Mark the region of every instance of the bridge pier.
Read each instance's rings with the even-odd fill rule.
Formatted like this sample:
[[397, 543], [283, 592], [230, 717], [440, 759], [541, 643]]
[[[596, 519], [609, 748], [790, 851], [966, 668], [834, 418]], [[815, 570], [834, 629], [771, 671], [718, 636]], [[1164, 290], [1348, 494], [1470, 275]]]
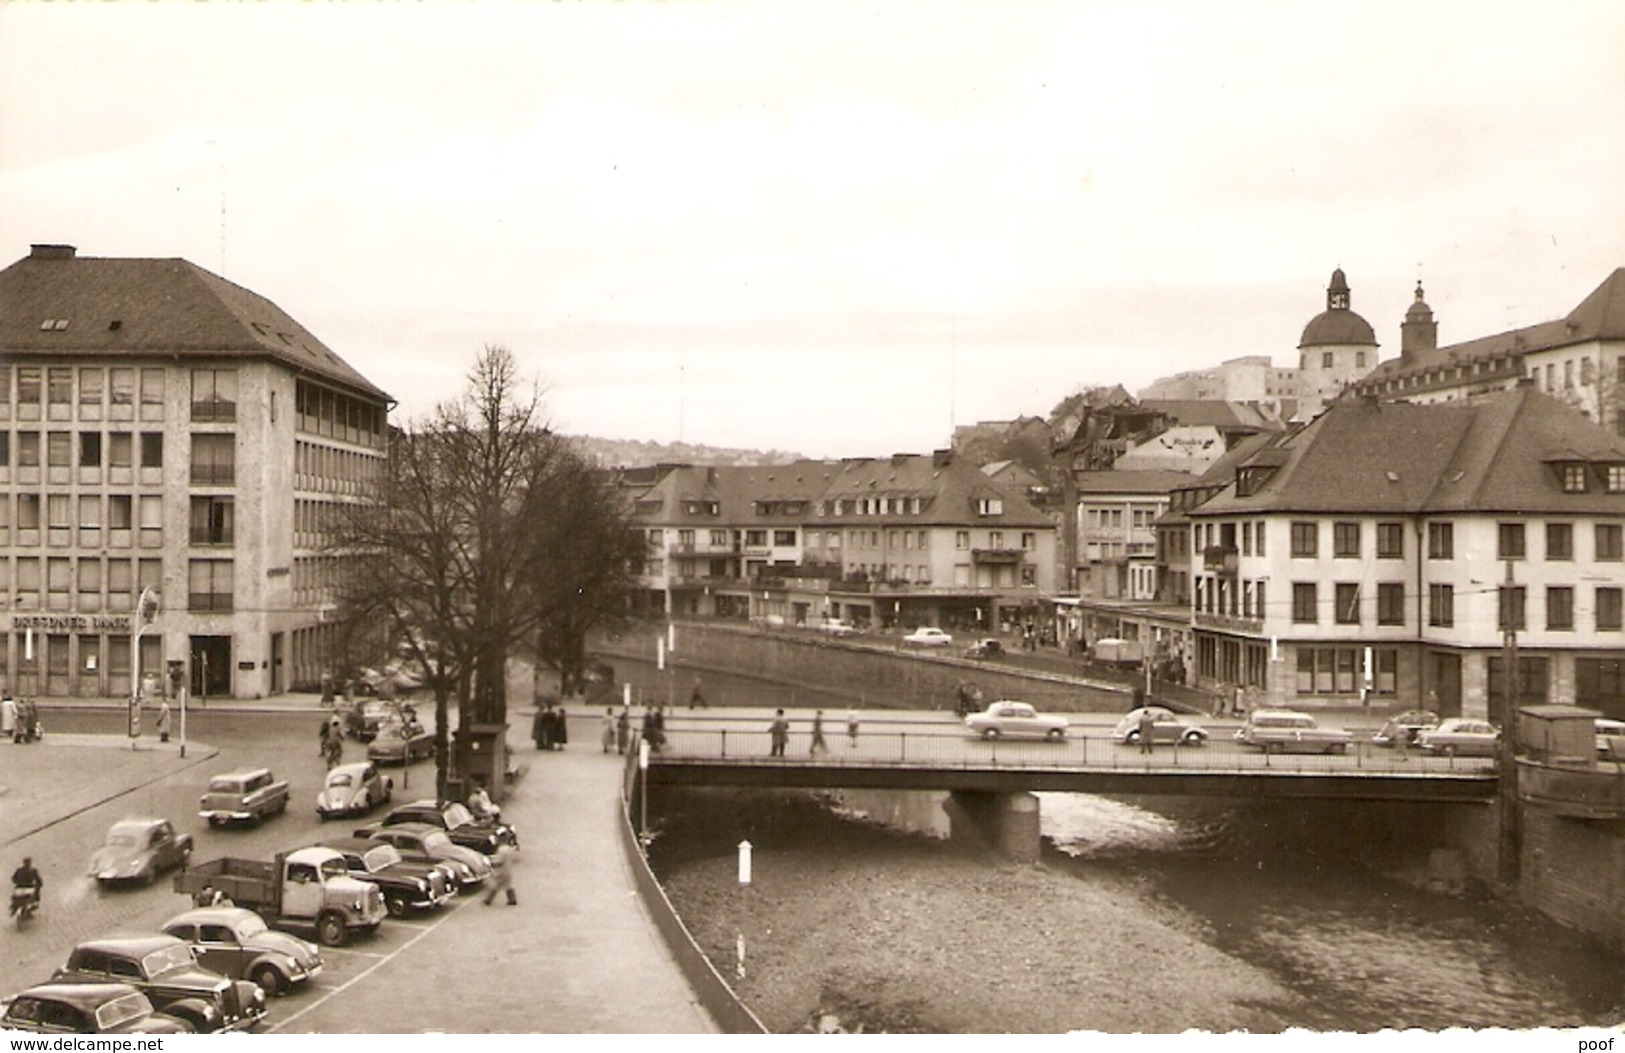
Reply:
[[942, 805], [949, 818], [951, 841], [975, 843], [1021, 863], [1037, 862], [1040, 856], [1040, 810], [1038, 798], [1030, 792], [995, 792], [954, 790]]

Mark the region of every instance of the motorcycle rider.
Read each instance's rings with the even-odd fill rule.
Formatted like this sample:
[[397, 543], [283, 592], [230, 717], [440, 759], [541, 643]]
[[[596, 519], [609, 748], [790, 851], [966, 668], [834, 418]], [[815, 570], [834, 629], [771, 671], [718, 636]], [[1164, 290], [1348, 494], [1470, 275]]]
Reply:
[[25, 857], [19, 867], [14, 870], [11, 880], [13, 888], [12, 905], [12, 913], [16, 913], [26, 901], [37, 907], [41, 899], [43, 888], [43, 879], [39, 872], [33, 865], [30, 857]]

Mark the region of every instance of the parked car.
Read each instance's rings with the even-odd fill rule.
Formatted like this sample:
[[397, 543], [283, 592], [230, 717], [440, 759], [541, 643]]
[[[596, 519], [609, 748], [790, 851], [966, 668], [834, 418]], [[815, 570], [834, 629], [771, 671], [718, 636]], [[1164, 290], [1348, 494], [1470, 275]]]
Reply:
[[[1625, 722], [1614, 718], [1599, 717], [1595, 719], [1596, 749], [1599, 757], [1625, 761]], [[1618, 739], [1618, 748], [1612, 740]]]
[[1354, 736], [1345, 729], [1320, 726], [1312, 716], [1296, 710], [1266, 708], [1253, 710], [1235, 734], [1235, 739], [1244, 744], [1260, 748], [1266, 753], [1292, 752], [1297, 753], [1345, 753]]
[[941, 629], [933, 627], [920, 627], [902, 637], [904, 643], [915, 646], [928, 647], [946, 647], [952, 645], [953, 637]]
[[984, 638], [967, 648], [964, 652], [965, 657], [984, 659], [995, 659], [1007, 656], [1008, 652], [1001, 641], [995, 638]]
[[253, 981], [269, 996], [283, 995], [320, 975], [324, 965], [318, 946], [290, 934], [270, 928], [260, 915], [243, 907], [199, 907], [171, 918], [160, 927], [163, 933], [178, 938], [191, 947], [195, 960], [205, 968], [230, 978]]
[[406, 724], [396, 720], [381, 724], [367, 748], [367, 756], [370, 761], [379, 764], [390, 763], [404, 765], [433, 756], [435, 748], [435, 737], [419, 723]]
[[389, 802], [392, 797], [393, 784], [391, 779], [383, 775], [374, 763], [368, 761], [340, 765], [328, 771], [323, 789], [317, 796], [316, 812], [323, 821], [331, 817], [365, 815], [376, 804]]
[[1404, 745], [1415, 745], [1420, 732], [1438, 726], [1440, 718], [1436, 713], [1426, 710], [1412, 710], [1397, 714], [1387, 719], [1379, 729], [1372, 736], [1373, 741], [1379, 745], [1389, 746], [1400, 745], [1402, 735]]
[[1112, 737], [1119, 744], [1138, 744], [1141, 738], [1140, 721], [1143, 714], [1149, 712], [1152, 717], [1152, 742], [1170, 742], [1188, 746], [1205, 744], [1210, 736], [1205, 728], [1186, 717], [1176, 713], [1164, 706], [1148, 706], [1131, 709], [1113, 728]]
[[376, 698], [362, 698], [354, 701], [343, 714], [344, 733], [359, 741], [368, 743], [376, 736], [380, 727], [396, 716], [398, 706], [394, 702]]
[[829, 635], [842, 637], [856, 635], [861, 631], [857, 627], [846, 620], [838, 618], [827, 618], [813, 627], [818, 631]]
[[444, 830], [421, 823], [404, 823], [396, 825], [371, 824], [355, 831], [355, 836], [393, 845], [405, 860], [421, 862], [448, 862], [456, 868], [460, 890], [466, 891], [478, 887], [491, 876], [491, 865], [483, 853], [453, 843]]
[[1499, 730], [1486, 721], [1467, 718], [1450, 718], [1443, 721], [1435, 728], [1424, 730], [1418, 734], [1417, 745], [1425, 751], [1445, 756], [1495, 756], [1499, 747]]
[[374, 840], [351, 837], [326, 840], [320, 846], [341, 853], [352, 877], [377, 885], [383, 894], [387, 910], [392, 917], [402, 917], [413, 911], [426, 911], [440, 907], [455, 896], [458, 885], [456, 868], [444, 862], [410, 862], [405, 860], [395, 846]]
[[162, 870], [186, 867], [193, 850], [192, 835], [177, 833], [169, 821], [157, 818], [126, 818], [115, 823], [109, 830], [102, 846], [92, 854], [88, 872], [103, 888], [119, 883], [151, 884]]
[[1041, 715], [1028, 703], [1009, 700], [991, 702], [983, 712], [971, 714], [963, 719], [968, 730], [984, 739], [993, 740], [1009, 737], [1031, 737], [1060, 742], [1067, 736], [1069, 723], [1066, 717]]
[[200, 801], [199, 816], [213, 826], [233, 821], [260, 822], [267, 816], [281, 814], [286, 808], [289, 796], [288, 783], [275, 777], [270, 769], [261, 767], [241, 769], [213, 777]]
[[55, 973], [52, 981], [68, 983], [116, 982], [130, 984], [143, 992], [155, 1008], [187, 1021], [198, 1032], [239, 1031], [256, 1027], [266, 1016], [264, 991], [251, 981], [234, 981], [198, 965], [189, 946], [177, 937], [161, 934], [141, 937], [99, 939], [80, 943], [70, 952], [66, 965]]
[[101, 982], [81, 983], [50, 982], [26, 989], [11, 999], [0, 1022], [0, 1030], [60, 1034], [161, 1034], [192, 1033], [195, 1029], [184, 1019], [156, 1011], [146, 995], [130, 984]]
[[443, 829], [455, 844], [474, 849], [485, 855], [492, 855], [502, 841], [517, 846], [517, 831], [511, 826], [498, 821], [477, 819], [465, 805], [455, 802], [440, 805], [432, 799], [424, 799], [394, 807], [380, 822], [385, 826], [407, 823], [419, 823]]

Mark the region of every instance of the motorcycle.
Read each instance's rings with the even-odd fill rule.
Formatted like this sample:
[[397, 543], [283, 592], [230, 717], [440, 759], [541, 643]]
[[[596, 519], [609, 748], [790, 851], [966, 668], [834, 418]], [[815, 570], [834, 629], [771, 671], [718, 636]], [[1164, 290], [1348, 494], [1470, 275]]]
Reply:
[[10, 913], [14, 917], [17, 928], [21, 929], [39, 909], [40, 901], [39, 888], [31, 886], [14, 886], [11, 894], [10, 905]]

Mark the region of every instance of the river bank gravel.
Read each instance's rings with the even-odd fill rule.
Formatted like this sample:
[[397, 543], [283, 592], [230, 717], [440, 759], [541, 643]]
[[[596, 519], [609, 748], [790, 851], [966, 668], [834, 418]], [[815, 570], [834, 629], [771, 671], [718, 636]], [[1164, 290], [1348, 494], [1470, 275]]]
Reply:
[[[819, 818], [797, 809], [802, 835], [780, 845], [772, 829], [758, 829], [749, 889], [740, 888], [735, 854], [672, 860], [661, 872], [668, 895], [698, 942], [759, 1018], [774, 1032], [816, 1030], [820, 1025], [873, 1032], [1061, 1034], [1080, 1030], [1112, 1033], [1281, 1032], [1290, 1025], [1295, 996], [1262, 972], [1207, 945], [1195, 920], [1145, 894], [1129, 880], [1040, 864], [1016, 865], [930, 837], [897, 833], [851, 818]], [[739, 936], [744, 935], [745, 975], [736, 976]]]

